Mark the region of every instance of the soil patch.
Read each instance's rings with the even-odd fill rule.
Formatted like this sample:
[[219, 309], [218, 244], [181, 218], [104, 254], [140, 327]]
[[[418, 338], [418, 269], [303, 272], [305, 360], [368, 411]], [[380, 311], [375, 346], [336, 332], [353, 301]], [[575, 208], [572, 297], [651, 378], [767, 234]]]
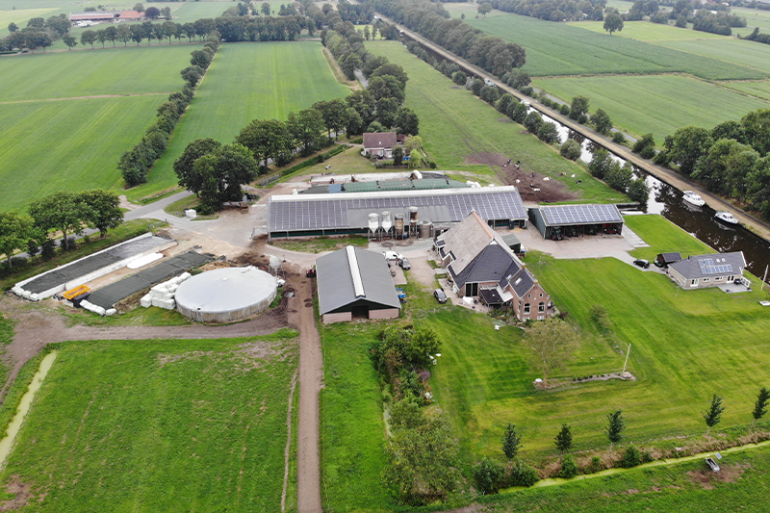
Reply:
[[512, 120], [506, 117], [504, 118], [498, 118], [498, 122], [505, 123], [511, 123], [512, 121]]
[[691, 471], [687, 473], [691, 482], [700, 485], [702, 489], [712, 490], [717, 482], [731, 483], [739, 480], [745, 471], [751, 465], [747, 464], [739, 465], [722, 466], [718, 474], [706, 467], [696, 471]]
[[15, 498], [0, 503], [0, 511], [10, 511], [22, 508], [28, 505], [28, 501], [32, 497], [30, 485], [25, 484], [21, 482], [19, 475], [13, 475], [10, 482], [5, 485], [6, 492], [9, 494], [16, 494]]
[[461, 89], [461, 86], [455, 85], [450, 87], [453, 89]]
[[565, 184], [559, 181], [532, 171], [525, 162], [521, 162], [519, 168], [516, 167], [516, 160], [499, 153], [481, 152], [468, 156], [465, 160], [466, 164], [486, 165], [493, 169], [504, 184], [517, 186], [523, 201], [537, 202], [560, 202], [577, 198], [576, 194], [568, 190]]

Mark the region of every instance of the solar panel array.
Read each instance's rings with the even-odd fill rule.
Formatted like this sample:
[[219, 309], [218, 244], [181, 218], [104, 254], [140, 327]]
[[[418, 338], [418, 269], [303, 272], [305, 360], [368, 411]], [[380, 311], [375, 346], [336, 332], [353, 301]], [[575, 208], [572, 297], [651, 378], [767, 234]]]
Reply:
[[702, 274], [728, 274], [733, 272], [733, 266], [730, 264], [723, 264], [717, 263], [715, 264], [713, 258], [707, 258], [703, 259], [698, 260]]
[[599, 205], [565, 205], [540, 207], [547, 224], [554, 225], [589, 224], [618, 223], [623, 221], [622, 216], [616, 206], [611, 204]]
[[410, 206], [422, 207], [445, 206], [450, 219], [429, 219], [435, 222], [458, 222], [466, 217], [474, 209], [483, 220], [527, 219], [526, 210], [517, 191], [513, 190], [503, 191], [459, 192], [463, 189], [450, 189], [457, 192], [450, 194], [438, 194], [427, 192], [423, 195], [400, 197], [389, 196], [384, 197], [373, 194], [369, 197], [348, 199], [340, 195], [331, 195], [311, 200], [299, 196], [290, 200], [270, 201], [268, 208], [268, 228], [270, 232], [279, 231], [328, 230], [358, 228], [363, 226], [352, 226], [349, 221], [348, 210], [366, 209], [379, 214], [385, 211], [391, 211], [395, 214], [401, 213]]

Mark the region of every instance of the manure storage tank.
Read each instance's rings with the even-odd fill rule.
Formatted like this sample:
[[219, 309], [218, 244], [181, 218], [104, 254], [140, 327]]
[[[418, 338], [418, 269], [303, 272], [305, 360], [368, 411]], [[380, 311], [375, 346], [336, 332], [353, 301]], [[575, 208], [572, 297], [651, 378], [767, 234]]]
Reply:
[[277, 294], [277, 283], [273, 276], [252, 266], [246, 267], [217, 269], [196, 275], [182, 283], [177, 290], [175, 296], [178, 311], [190, 319], [200, 322], [232, 322], [252, 317], [266, 310]]

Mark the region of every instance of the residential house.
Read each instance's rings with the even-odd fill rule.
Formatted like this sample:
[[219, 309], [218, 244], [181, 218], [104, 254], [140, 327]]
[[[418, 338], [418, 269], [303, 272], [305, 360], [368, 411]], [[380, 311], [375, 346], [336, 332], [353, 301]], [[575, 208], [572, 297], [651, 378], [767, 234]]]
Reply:
[[746, 267], [746, 262], [742, 251], [737, 252], [692, 256], [669, 265], [668, 273], [672, 280], [684, 289], [693, 289], [711, 287], [732, 283], [743, 276], [743, 272]]
[[385, 133], [363, 133], [363, 139], [364, 153], [374, 157], [392, 158], [392, 152], [397, 144], [397, 134], [394, 132], [389, 132]]

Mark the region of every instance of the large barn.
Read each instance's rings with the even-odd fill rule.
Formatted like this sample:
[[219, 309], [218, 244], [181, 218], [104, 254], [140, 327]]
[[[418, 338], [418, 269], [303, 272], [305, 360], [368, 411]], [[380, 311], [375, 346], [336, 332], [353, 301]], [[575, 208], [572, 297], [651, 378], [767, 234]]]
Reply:
[[319, 311], [325, 324], [337, 322], [351, 321], [355, 318], [382, 319], [398, 318], [401, 306], [387, 262], [382, 254], [349, 246], [319, 258], [316, 262]]
[[484, 221], [493, 226], [526, 226], [527, 213], [517, 189], [511, 186], [478, 188], [456, 188], [437, 190], [388, 191], [336, 194], [271, 195], [268, 200], [268, 238], [313, 236], [347, 234], [365, 234], [369, 232], [374, 221], [376, 229], [395, 229], [398, 218], [402, 219], [407, 230], [409, 222], [447, 225], [462, 221], [471, 211], [475, 211]]
[[567, 236], [594, 235], [601, 233], [616, 234], [621, 234], [624, 222], [623, 217], [618, 208], [612, 204], [586, 204], [582, 205], [565, 205], [543, 206], [529, 209], [529, 219], [545, 239], [560, 240]]

